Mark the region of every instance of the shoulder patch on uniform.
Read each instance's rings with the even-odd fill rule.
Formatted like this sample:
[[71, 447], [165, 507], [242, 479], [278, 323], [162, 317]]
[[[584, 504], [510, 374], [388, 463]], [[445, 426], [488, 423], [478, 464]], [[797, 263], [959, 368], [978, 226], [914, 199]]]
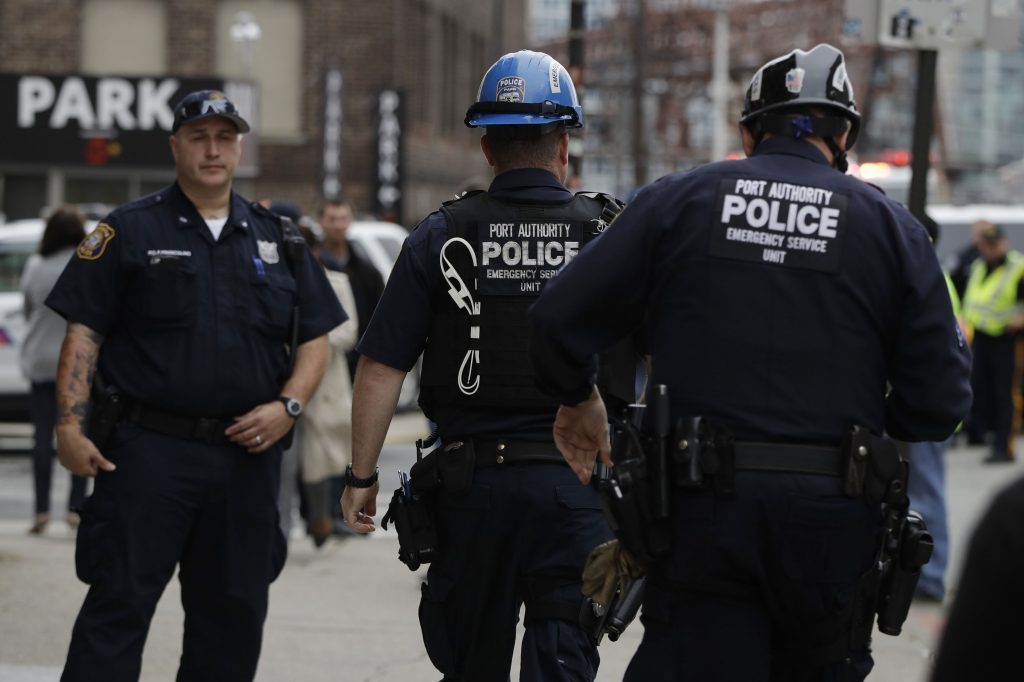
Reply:
[[100, 222], [90, 234], [85, 237], [78, 247], [76, 252], [78, 257], [85, 260], [97, 260], [102, 256], [108, 243], [115, 237], [115, 231], [113, 227], [106, 223]]

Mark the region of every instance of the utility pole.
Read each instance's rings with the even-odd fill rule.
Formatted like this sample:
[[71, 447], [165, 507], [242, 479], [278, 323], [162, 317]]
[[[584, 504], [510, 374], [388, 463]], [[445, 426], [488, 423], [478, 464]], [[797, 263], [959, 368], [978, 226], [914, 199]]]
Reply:
[[711, 161], [724, 160], [728, 152], [729, 126], [727, 120], [729, 93], [729, 53], [730, 33], [729, 0], [714, 0], [712, 7], [715, 13], [713, 40], [713, 60], [711, 90], [712, 100], [712, 132]]
[[[583, 100], [584, 80], [584, 66], [585, 4], [585, 0], [571, 0], [570, 11], [570, 23], [568, 47], [569, 55], [569, 63], [567, 69], [576, 89], [578, 98], [582, 105]], [[570, 166], [570, 177], [578, 181], [582, 173], [583, 141], [581, 129], [570, 138], [569, 158]]]
[[632, 95], [632, 139], [634, 170], [634, 186], [638, 188], [644, 186], [647, 182], [648, 157], [646, 139], [644, 108], [646, 72], [645, 9], [645, 0], [633, 0], [634, 10], [632, 40], [634, 71], [631, 87]]
[[927, 198], [927, 177], [930, 164], [929, 156], [934, 125], [934, 110], [936, 79], [937, 51], [933, 49], [920, 49], [916, 51], [918, 56], [917, 73], [917, 88], [915, 106], [915, 114], [912, 144], [912, 173], [908, 204], [909, 211], [919, 220], [923, 220], [926, 214], [925, 209]]

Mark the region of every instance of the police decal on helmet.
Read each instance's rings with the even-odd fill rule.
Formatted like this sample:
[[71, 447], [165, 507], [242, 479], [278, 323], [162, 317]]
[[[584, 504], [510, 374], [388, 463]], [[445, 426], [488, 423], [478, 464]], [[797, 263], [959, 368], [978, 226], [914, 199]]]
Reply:
[[583, 110], [579, 103], [574, 85], [564, 66], [547, 54], [528, 50], [522, 50], [502, 56], [485, 74], [478, 90], [477, 101], [466, 111], [465, 124], [469, 127], [492, 127], [519, 126], [518, 135], [527, 136], [541, 135], [562, 128], [577, 128], [583, 126]]

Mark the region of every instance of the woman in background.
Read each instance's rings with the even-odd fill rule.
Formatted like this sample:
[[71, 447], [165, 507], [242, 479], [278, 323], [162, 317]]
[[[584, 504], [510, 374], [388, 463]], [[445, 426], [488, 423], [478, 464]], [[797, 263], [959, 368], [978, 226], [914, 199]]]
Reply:
[[[20, 289], [24, 297], [24, 315], [27, 322], [27, 331], [20, 347], [20, 361], [22, 373], [31, 384], [30, 411], [34, 429], [33, 468], [35, 491], [35, 516], [28, 533], [41, 535], [49, 522], [51, 478], [55, 452], [53, 441], [56, 413], [55, 381], [59, 353], [67, 325], [62, 318], [44, 305], [47, 296], [85, 234], [82, 216], [72, 209], [62, 208], [49, 215], [37, 254], [28, 259], [21, 278]], [[86, 489], [86, 478], [72, 475], [66, 522], [73, 528], [77, 528], [79, 518], [76, 510], [84, 500]]]

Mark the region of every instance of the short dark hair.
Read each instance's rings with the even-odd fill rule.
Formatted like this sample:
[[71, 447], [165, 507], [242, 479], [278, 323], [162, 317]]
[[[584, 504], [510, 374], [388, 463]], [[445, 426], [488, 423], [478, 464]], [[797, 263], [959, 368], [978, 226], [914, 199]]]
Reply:
[[558, 150], [561, 134], [564, 130], [560, 129], [537, 137], [527, 138], [516, 137], [511, 139], [502, 135], [493, 135], [488, 131], [491, 153], [497, 167], [502, 169], [546, 167], [557, 158]]
[[47, 256], [66, 248], [77, 246], [85, 238], [84, 222], [80, 213], [72, 208], [65, 207], [56, 210], [48, 217], [39, 247], [39, 255]]
[[322, 216], [328, 207], [347, 207], [355, 215], [355, 209], [353, 203], [346, 199], [339, 198], [324, 201], [319, 210], [318, 216]]

